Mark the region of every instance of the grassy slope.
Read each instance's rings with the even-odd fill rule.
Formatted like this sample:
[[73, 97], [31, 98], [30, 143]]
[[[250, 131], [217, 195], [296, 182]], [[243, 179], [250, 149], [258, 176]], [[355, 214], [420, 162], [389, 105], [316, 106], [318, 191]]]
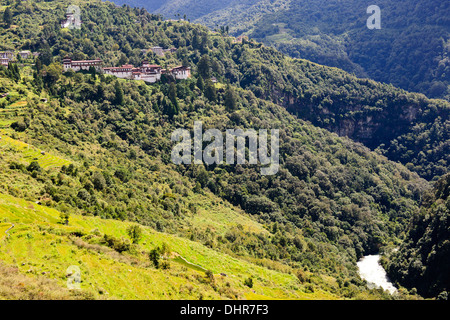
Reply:
[[[45, 276], [56, 280], [59, 285], [63, 288], [67, 280], [65, 272], [70, 265], [78, 265], [82, 272], [82, 289], [96, 298], [131, 299], [167, 299], [205, 298], [239, 298], [312, 299], [334, 299], [333, 295], [318, 291], [314, 293], [304, 293], [295, 276], [271, 270], [222, 254], [197, 243], [171, 235], [157, 232], [144, 226], [144, 236], [135, 255], [119, 254], [106, 247], [90, 246], [84, 240], [70, 235], [74, 232], [89, 234], [92, 230], [97, 229], [96, 233], [112, 235], [118, 237], [126, 237], [126, 229], [130, 223], [113, 220], [104, 220], [94, 217], [72, 216], [69, 227], [59, 224], [59, 212], [52, 209], [10, 196], [0, 194], [0, 214], [2, 221], [1, 227], [9, 227], [13, 222], [16, 227], [10, 231], [10, 237], [2, 242], [0, 258], [5, 264], [17, 266], [20, 272], [36, 278], [45, 272]], [[172, 260], [170, 270], [157, 270], [151, 266], [143, 253], [162, 243], [169, 244], [173, 256], [180, 255], [192, 263], [210, 270], [215, 274], [217, 292], [206, 280], [204, 273]], [[255, 278], [254, 292], [243, 285], [243, 280], [250, 276]], [[226, 277], [220, 276], [224, 272]]]
[[[79, 298], [118, 299], [189, 299], [204, 298], [217, 299], [221, 298], [258, 299], [332, 299], [338, 297], [318, 290], [314, 293], [305, 293], [294, 275], [271, 270], [215, 251], [195, 242], [171, 235], [157, 232], [147, 226], [138, 250], [134, 255], [120, 254], [107, 247], [88, 244], [85, 240], [70, 236], [75, 230], [85, 235], [96, 229], [99, 233], [127, 238], [126, 229], [130, 223], [113, 220], [105, 220], [95, 217], [72, 216], [70, 226], [59, 225], [59, 212], [36, 203], [0, 193], [0, 272], [3, 276], [0, 282], [0, 299], [75, 299]], [[5, 124], [0, 130], [0, 163], [5, 167], [12, 161], [26, 164], [36, 160], [44, 170], [59, 170], [61, 166], [77, 162], [67, 159], [55, 150], [43, 150], [23, 141], [29, 141], [27, 134], [15, 132], [9, 127], [28, 106], [24, 97], [34, 95], [24, 87], [21, 100], [8, 104], [4, 110], [17, 108], [17, 113], [2, 114], [0, 121]], [[197, 204], [197, 214], [190, 216], [190, 225], [201, 230], [207, 230], [222, 235], [232, 227], [242, 226], [243, 230], [258, 233], [269, 233], [266, 229], [243, 212], [211, 194], [200, 195], [194, 194], [188, 199]], [[173, 252], [170, 270], [158, 270], [152, 267], [146, 255], [149, 250], [163, 243], [168, 244]], [[66, 289], [66, 270], [71, 265], [78, 265], [82, 271], [82, 294], [76, 294]], [[29, 176], [18, 174], [11, 176], [6, 172], [0, 174], [5, 190], [9, 186], [22, 186], [21, 189], [38, 189]], [[207, 281], [204, 272], [207, 268], [215, 274], [216, 289]], [[5, 79], [1, 79], [11, 92], [15, 92], [22, 86]], [[251, 275], [256, 281], [253, 289], [244, 286], [243, 281]], [[13, 223], [16, 227], [9, 231], [10, 237], [6, 238], [5, 232]], [[219, 276], [224, 272], [228, 277]]]
[[[121, 255], [109, 248], [88, 244], [88, 237], [95, 237], [91, 230], [97, 229], [99, 233], [126, 237], [126, 229], [129, 223], [112, 220], [103, 220], [91, 217], [72, 216], [70, 227], [59, 225], [59, 212], [24, 200], [0, 194], [0, 228], [7, 228], [13, 223], [17, 224], [7, 241], [0, 236], [0, 261], [4, 262], [0, 269], [17, 268], [18, 275], [15, 281], [14, 271], [7, 274], [13, 274], [11, 281], [19, 286], [23, 281], [25, 273], [30, 286], [36, 285], [54, 290], [55, 282], [64, 295], [71, 296], [65, 292], [66, 272], [67, 267], [73, 264], [81, 266], [83, 280], [82, 287], [87, 297], [129, 299], [163, 299], [230, 298], [333, 299], [337, 296], [317, 290], [313, 294], [305, 285], [300, 285], [294, 275], [270, 270], [210, 249], [198, 243], [171, 235], [160, 233], [146, 227], [145, 234], [138, 251], [135, 255]], [[211, 194], [204, 195], [191, 195], [191, 201], [199, 203], [197, 214], [193, 215], [190, 220], [193, 226], [203, 229], [211, 229], [213, 233], [223, 234], [233, 226], [242, 225], [245, 230], [256, 232], [269, 232], [259, 224], [248, 217], [243, 212]], [[23, 163], [28, 163], [36, 158], [42, 167], [51, 170], [71, 162], [56, 152], [43, 147], [37, 148], [26, 144], [30, 137], [22, 133], [14, 133], [8, 127], [11, 122], [17, 120], [17, 114], [11, 113], [0, 118], [6, 124], [0, 134], [3, 139], [0, 144], [1, 157], [0, 164], [6, 165], [12, 160]], [[156, 270], [149, 263], [145, 252], [164, 242], [169, 244], [172, 250], [174, 260], [180, 261], [179, 254], [190, 263], [172, 261], [170, 270]], [[38, 188], [29, 177], [17, 173], [15, 177], [4, 175], [0, 176], [2, 184], [7, 184], [12, 179], [20, 179], [20, 184], [27, 188]], [[24, 87], [25, 93], [21, 95], [21, 100], [5, 107], [10, 108], [17, 107], [20, 111], [26, 107], [24, 100], [32, 94]], [[216, 276], [216, 291], [207, 281], [201, 268], [210, 269]], [[243, 285], [243, 280], [250, 276], [256, 278], [254, 292]], [[102, 150], [95, 145], [86, 142], [83, 146], [87, 148], [92, 155]], [[6, 295], [0, 282], [0, 298], [18, 298], [22, 295]], [[322, 276], [320, 281], [325, 282], [331, 287], [337, 286], [333, 279]], [[78, 231], [89, 236], [80, 239], [69, 234]], [[51, 285], [41, 284], [42, 278], [55, 280]], [[12, 89], [17, 93], [21, 84], [14, 84]], [[227, 273], [227, 277], [222, 278], [218, 273]], [[42, 149], [46, 151], [45, 155], [40, 154]], [[284, 269], [289, 272], [289, 266]]]

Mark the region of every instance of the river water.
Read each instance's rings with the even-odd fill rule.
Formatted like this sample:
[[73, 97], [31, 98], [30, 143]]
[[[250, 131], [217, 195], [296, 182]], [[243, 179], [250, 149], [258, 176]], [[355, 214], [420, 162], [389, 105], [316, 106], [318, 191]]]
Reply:
[[367, 281], [369, 288], [375, 288], [380, 287], [392, 294], [396, 292], [397, 290], [389, 280], [387, 276], [386, 272], [379, 262], [380, 258], [380, 255], [369, 255], [362, 258], [357, 264], [361, 278]]

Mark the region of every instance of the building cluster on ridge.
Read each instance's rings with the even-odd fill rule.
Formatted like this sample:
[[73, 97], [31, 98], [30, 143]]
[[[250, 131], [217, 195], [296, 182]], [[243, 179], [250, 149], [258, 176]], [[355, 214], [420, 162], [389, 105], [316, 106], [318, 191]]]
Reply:
[[178, 80], [183, 80], [188, 79], [191, 75], [191, 70], [189, 67], [179, 66], [167, 70], [158, 65], [152, 65], [147, 62], [149, 61], [144, 61], [140, 67], [135, 67], [130, 64], [126, 64], [119, 67], [103, 67], [103, 62], [101, 59], [91, 60], [84, 60], [74, 61], [67, 57], [63, 59], [63, 65], [64, 71], [72, 70], [75, 71], [79, 71], [83, 70], [87, 71], [92, 67], [96, 69], [96, 71], [115, 76], [119, 78], [135, 80], [142, 80], [149, 83], [154, 83], [160, 80], [162, 74], [168, 74]]
[[15, 51], [9, 50], [5, 51], [1, 51], [0, 54], [0, 65], [7, 67], [8, 67], [9, 62], [18, 62], [14, 59], [18, 56], [22, 59], [28, 59], [32, 57], [32, 56], [36, 56], [39, 54], [37, 53], [33, 53], [29, 50], [19, 51], [16, 55]]

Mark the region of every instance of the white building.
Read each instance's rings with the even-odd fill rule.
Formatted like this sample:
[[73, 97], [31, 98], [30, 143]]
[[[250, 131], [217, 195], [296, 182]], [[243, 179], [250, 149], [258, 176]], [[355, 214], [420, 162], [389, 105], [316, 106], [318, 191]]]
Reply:
[[8, 67], [9, 61], [12, 61], [8, 58], [0, 58], [0, 65], [7, 67]]
[[76, 71], [84, 70], [88, 71], [90, 67], [94, 67], [98, 71], [102, 71], [108, 75], [112, 75], [119, 78], [134, 80], [142, 80], [149, 83], [154, 83], [161, 80], [161, 74], [168, 74], [179, 80], [183, 80], [188, 79], [191, 75], [191, 70], [189, 67], [179, 66], [168, 70], [162, 69], [162, 67], [158, 65], [151, 65], [148, 61], [144, 61], [140, 67], [135, 67], [130, 64], [123, 65], [120, 67], [108, 67], [102, 68], [102, 60], [99, 59], [95, 60], [86, 60], [74, 61], [67, 57], [63, 59], [63, 65], [64, 71], [68, 71], [70, 69]]
[[177, 48], [173, 48], [165, 49], [161, 47], [157, 46], [153, 47], [149, 49], [156, 55], [159, 56], [163, 56], [167, 53], [175, 53], [177, 50]]
[[97, 71], [101, 71], [102, 67], [102, 60], [98, 59], [94, 60], [84, 60], [74, 61], [67, 57], [63, 59], [63, 65], [64, 71], [68, 71], [70, 69], [77, 71], [84, 70], [88, 71], [91, 66], [95, 68]]
[[104, 73], [106, 74], [115, 76], [119, 78], [132, 79], [133, 72], [134, 66], [129, 64], [127, 64], [120, 67], [109, 67], [103, 68]]
[[4, 51], [0, 52], [0, 58], [2, 58], [6, 59], [6, 58], [11, 60], [14, 59], [14, 51], [7, 50], [9, 51]]
[[109, 75], [113, 75], [119, 78], [129, 79], [136, 80], [142, 80], [151, 83], [155, 83], [161, 79], [161, 67], [157, 65], [151, 65], [146, 61], [144, 61], [141, 67], [136, 68], [132, 65], [128, 64], [121, 67], [108, 67], [103, 69], [104, 73]]
[[21, 51], [18, 53], [22, 59], [27, 59], [32, 55], [31, 51], [27, 50], [23, 51]]
[[188, 79], [191, 75], [191, 70], [189, 67], [179, 66], [170, 70], [170, 72], [176, 80], [184, 80]]

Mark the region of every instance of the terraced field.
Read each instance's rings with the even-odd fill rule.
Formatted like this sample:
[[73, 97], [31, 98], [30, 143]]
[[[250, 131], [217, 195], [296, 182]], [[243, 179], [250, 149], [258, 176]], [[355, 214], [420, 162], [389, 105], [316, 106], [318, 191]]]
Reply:
[[54, 167], [60, 167], [64, 165], [68, 165], [71, 163], [70, 161], [36, 148], [26, 143], [19, 140], [14, 139], [8, 136], [4, 135], [7, 131], [5, 130], [0, 130], [0, 152], [14, 152], [15, 154], [19, 154], [19, 161], [22, 161], [26, 163], [30, 163], [32, 161], [37, 161], [42, 168], [47, 169]]

